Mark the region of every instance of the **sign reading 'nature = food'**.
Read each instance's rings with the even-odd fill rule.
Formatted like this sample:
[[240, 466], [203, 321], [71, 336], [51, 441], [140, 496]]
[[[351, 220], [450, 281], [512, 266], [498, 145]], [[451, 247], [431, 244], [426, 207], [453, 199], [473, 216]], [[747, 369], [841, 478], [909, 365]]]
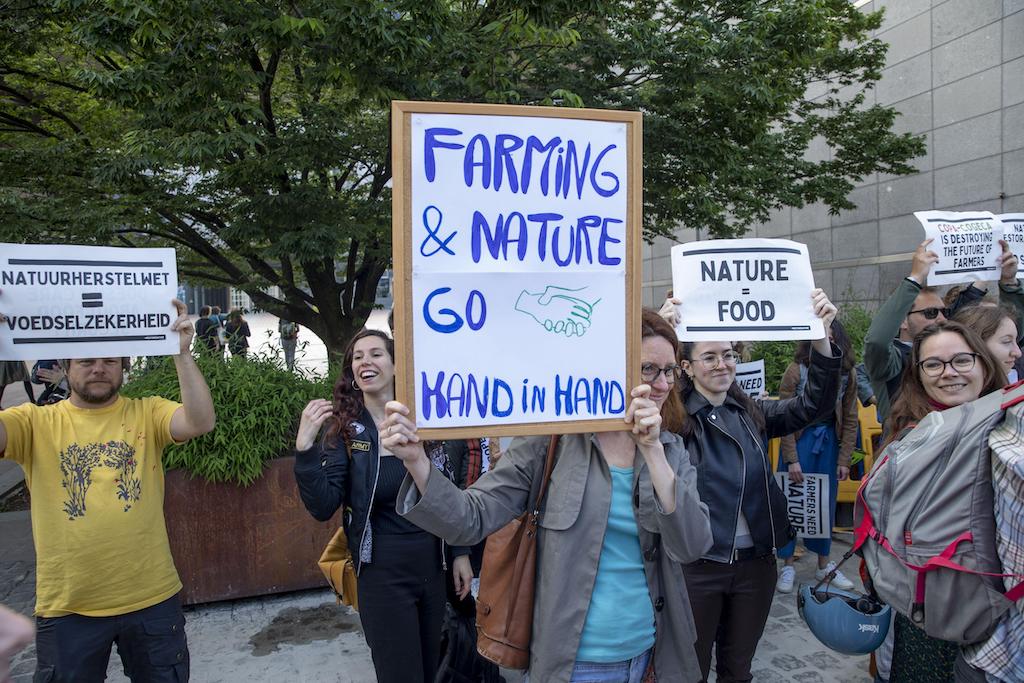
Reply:
[[620, 429], [638, 363], [629, 360], [638, 336], [638, 274], [640, 116], [632, 113], [533, 107], [411, 103], [394, 103], [392, 136], [395, 142], [394, 229], [396, 280], [402, 289], [396, 295], [397, 394], [411, 406], [421, 430], [442, 429], [444, 435], [494, 434], [567, 432], [572, 422], [580, 430]]

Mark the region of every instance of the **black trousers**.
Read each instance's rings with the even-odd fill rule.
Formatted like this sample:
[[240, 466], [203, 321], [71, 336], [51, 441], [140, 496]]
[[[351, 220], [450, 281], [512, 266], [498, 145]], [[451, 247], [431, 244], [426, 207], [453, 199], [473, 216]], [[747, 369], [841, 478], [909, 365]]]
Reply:
[[373, 535], [373, 562], [362, 566], [358, 581], [358, 596], [361, 622], [366, 640], [370, 648], [378, 683], [429, 683], [434, 680], [438, 665], [441, 633], [445, 609], [445, 590], [439, 538], [425, 533], [394, 535]]
[[712, 647], [716, 647], [716, 672], [720, 683], [752, 681], [751, 664], [769, 614], [778, 574], [774, 554], [728, 564], [704, 561], [683, 566], [687, 587], [697, 631], [697, 640], [695, 647], [703, 678], [706, 682], [710, 671]]
[[89, 617], [76, 614], [50, 618], [36, 617], [37, 668], [33, 683], [90, 683], [105, 681], [112, 646], [115, 642], [127, 677], [134, 683], [186, 683], [189, 679], [189, 655], [184, 627], [185, 622], [179, 597], [175, 596], [153, 606], [122, 615], [106, 617]]

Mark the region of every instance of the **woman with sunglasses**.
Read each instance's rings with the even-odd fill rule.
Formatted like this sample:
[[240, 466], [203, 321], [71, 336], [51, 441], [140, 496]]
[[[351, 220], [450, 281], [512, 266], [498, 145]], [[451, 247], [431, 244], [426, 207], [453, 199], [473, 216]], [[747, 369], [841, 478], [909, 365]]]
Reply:
[[[901, 439], [909, 429], [932, 411], [940, 411], [969, 402], [1002, 387], [1005, 381], [1005, 372], [980, 336], [973, 330], [957, 322], [944, 321], [927, 327], [915, 337], [911, 350], [909, 370], [904, 375], [899, 397], [894, 404], [887, 426], [889, 437], [886, 446]], [[965, 662], [957, 662], [958, 646], [928, 636], [907, 618], [897, 614], [894, 627], [895, 635], [889, 683], [939, 683], [974, 679], [953, 674], [955, 668], [970, 671]]]
[[[731, 342], [685, 342], [681, 344], [683, 418], [680, 433], [697, 471], [698, 491], [710, 514], [713, 544], [698, 561], [683, 566], [697, 630], [697, 653], [704, 681], [710, 673], [712, 646], [716, 646], [718, 681], [751, 681], [751, 662], [766, 622], [777, 582], [776, 550], [788, 544], [795, 535], [789, 522], [784, 495], [775, 481], [765, 446], [768, 439], [790, 434], [834, 412], [843, 358], [825, 336], [811, 343], [806, 390], [794, 398], [772, 401], [749, 399], [735, 382], [737, 355]], [[827, 331], [838, 311], [821, 289], [812, 291], [814, 310]]]
[[[708, 513], [697, 494], [696, 473], [679, 438], [665, 427], [678, 430], [682, 409], [673, 386], [679, 374], [675, 330], [651, 310], [642, 315], [641, 372], [645, 383], [632, 389], [626, 415], [627, 431], [562, 435], [540, 520], [537, 541], [537, 571], [528, 680], [534, 683], [608, 682], [639, 683], [652, 668], [658, 681], [697, 681], [701, 676], [692, 644], [696, 636], [681, 565], [704, 554], [711, 542]], [[409, 520], [453, 543], [473, 545], [525, 512], [534, 477], [542, 476], [549, 437], [516, 438], [493, 470], [462, 491], [431, 469], [405, 406], [392, 401], [385, 422], [383, 444], [403, 460], [410, 474], [399, 493], [398, 510]]]

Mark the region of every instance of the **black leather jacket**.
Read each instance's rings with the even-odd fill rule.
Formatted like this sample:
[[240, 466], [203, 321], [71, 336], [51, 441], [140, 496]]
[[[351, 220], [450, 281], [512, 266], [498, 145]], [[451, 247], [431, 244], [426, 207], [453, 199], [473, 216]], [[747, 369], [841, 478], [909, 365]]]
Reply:
[[766, 430], [759, 433], [754, 422], [740, 403], [728, 396], [722, 406], [714, 407], [696, 390], [691, 389], [683, 398], [687, 413], [694, 422], [694, 434], [684, 442], [698, 473], [697, 485], [701, 500], [708, 506], [714, 543], [703, 559], [731, 563], [735, 558], [734, 542], [739, 514], [741, 509], [750, 528], [756, 555], [772, 553], [793, 539], [794, 532], [789, 522], [784, 495], [774, 479], [766, 448], [769, 439], [789, 434], [829, 415], [835, 410], [842, 358], [834, 347], [835, 358], [825, 357], [812, 350], [806, 388], [800, 396], [781, 400], [754, 400], [765, 418]]
[[[309, 450], [295, 452], [294, 472], [301, 499], [312, 516], [319, 521], [329, 521], [339, 508], [343, 509], [342, 523], [357, 573], [361, 571], [360, 549], [362, 545], [376, 490], [379, 461], [379, 444], [376, 426], [366, 409], [355, 424], [356, 433], [351, 442], [351, 456], [346, 451], [344, 442], [340, 437], [335, 447], [326, 446], [320, 438]], [[425, 444], [428, 453], [437, 468], [458, 485], [465, 479], [467, 445], [465, 441], [445, 441]], [[452, 547], [452, 556], [469, 554], [469, 548]], [[443, 541], [442, 546], [442, 562], [445, 556]]]

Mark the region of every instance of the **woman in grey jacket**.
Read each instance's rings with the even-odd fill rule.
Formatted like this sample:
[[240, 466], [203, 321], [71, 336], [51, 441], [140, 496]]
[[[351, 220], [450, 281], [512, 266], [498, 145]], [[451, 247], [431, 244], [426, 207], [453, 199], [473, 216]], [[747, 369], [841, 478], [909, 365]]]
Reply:
[[[538, 534], [538, 561], [529, 678], [536, 683], [586, 681], [638, 683], [651, 666], [660, 681], [696, 681], [701, 677], [694, 650], [695, 630], [681, 566], [702, 556], [712, 541], [707, 510], [697, 496], [695, 471], [680, 440], [662, 422], [678, 421], [682, 410], [672, 386], [679, 375], [675, 331], [652, 311], [644, 311], [640, 371], [645, 383], [633, 389], [625, 420], [631, 431], [562, 435]], [[405, 406], [392, 401], [382, 428], [383, 443], [404, 461], [410, 474], [399, 493], [398, 510], [409, 520], [455, 544], [475, 544], [524, 512], [533, 479], [542, 473], [548, 437], [517, 438], [497, 466], [464, 492], [431, 470]]]

